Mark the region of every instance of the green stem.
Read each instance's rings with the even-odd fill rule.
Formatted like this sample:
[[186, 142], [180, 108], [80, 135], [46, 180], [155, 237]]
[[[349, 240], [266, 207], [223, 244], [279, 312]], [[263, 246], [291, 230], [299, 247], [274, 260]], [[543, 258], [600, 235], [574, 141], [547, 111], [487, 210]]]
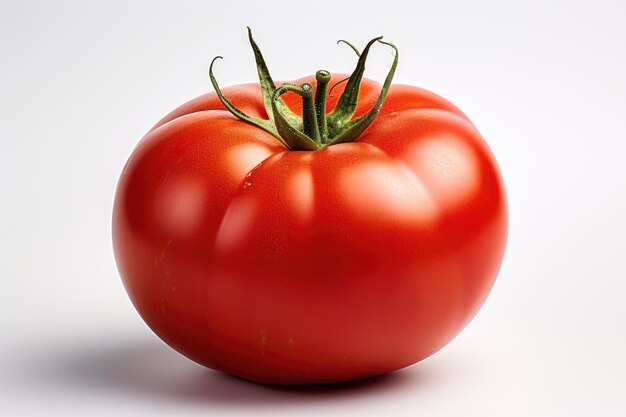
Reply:
[[320, 131], [319, 131], [317, 114], [313, 96], [313, 87], [310, 83], [305, 83], [301, 85], [299, 91], [291, 90], [302, 96], [303, 112], [303, 129], [304, 133], [316, 142], [320, 144]]
[[[357, 65], [351, 76], [346, 79], [347, 83], [334, 109], [329, 115], [326, 111], [327, 96], [332, 93], [332, 89], [346, 80], [341, 81], [328, 90], [331, 74], [325, 70], [317, 71], [315, 76], [317, 83], [316, 91], [309, 82], [301, 85], [284, 84], [277, 88], [274, 83], [261, 52], [252, 36], [251, 31], [248, 27], [248, 35], [254, 54], [268, 120], [251, 117], [235, 107], [223, 94], [213, 73], [213, 66], [218, 57], [212, 61], [209, 70], [209, 76], [218, 97], [226, 109], [242, 121], [255, 125], [273, 135], [289, 150], [316, 150], [323, 147], [356, 140], [376, 118], [388, 93], [398, 60], [397, 48], [392, 44], [381, 41], [382, 37], [375, 38], [368, 42], [362, 52], [349, 42], [341, 40], [337, 43], [344, 43], [353, 49], [359, 57]], [[365, 68], [365, 63], [370, 49], [377, 41], [394, 49], [395, 54], [393, 63], [383, 85], [379, 96], [373, 107], [363, 116], [353, 119], [357, 104], [361, 82]], [[302, 118], [293, 112], [280, 97], [287, 92], [294, 92], [302, 97]]]
[[[277, 130], [280, 135], [292, 150], [314, 150], [319, 149], [321, 145], [317, 120], [313, 98], [313, 89], [310, 83], [306, 83], [301, 86], [290, 84], [284, 84], [277, 88], [272, 99], [272, 108]], [[302, 97], [303, 111], [303, 126], [302, 131], [290, 124], [279, 110], [276, 104], [281, 100], [280, 96], [288, 92], [294, 92]]]
[[326, 101], [328, 85], [332, 75], [326, 70], [320, 70], [316, 72], [316, 77], [317, 85], [315, 97], [315, 110], [317, 117], [317, 122], [322, 143], [325, 143], [328, 138], [328, 127], [326, 117]]

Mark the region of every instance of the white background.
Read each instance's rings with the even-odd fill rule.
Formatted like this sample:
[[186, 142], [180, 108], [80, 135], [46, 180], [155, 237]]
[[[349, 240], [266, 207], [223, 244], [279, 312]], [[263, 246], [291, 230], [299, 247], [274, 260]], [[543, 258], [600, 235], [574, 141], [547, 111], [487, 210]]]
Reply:
[[[626, 7], [622, 1], [339, 2], [221, 2], [93, 2], [2, 2], [0, 8], [0, 260], [0, 414], [5, 415], [247, 415], [313, 415], [518, 416], [625, 416], [626, 288], [626, 163]], [[211, 89], [205, 72], [213, 55], [225, 55], [215, 70], [223, 86], [255, 80], [255, 70], [244, 27], [251, 25], [276, 79], [298, 78], [321, 68], [349, 73], [355, 61], [353, 53], [334, 42], [343, 37], [361, 45], [379, 33], [398, 45], [401, 54], [396, 82], [423, 86], [457, 103], [478, 126], [499, 160], [508, 190], [511, 220], [509, 244], [501, 274], [485, 307], [457, 339], [433, 357], [387, 377], [325, 389], [289, 390], [256, 385], [204, 369], [170, 350], [149, 331], [131, 306], [117, 273], [111, 249], [110, 218], [116, 181], [129, 154], [144, 132], [174, 107]], [[382, 81], [391, 59], [388, 49], [376, 47], [365, 75]]]

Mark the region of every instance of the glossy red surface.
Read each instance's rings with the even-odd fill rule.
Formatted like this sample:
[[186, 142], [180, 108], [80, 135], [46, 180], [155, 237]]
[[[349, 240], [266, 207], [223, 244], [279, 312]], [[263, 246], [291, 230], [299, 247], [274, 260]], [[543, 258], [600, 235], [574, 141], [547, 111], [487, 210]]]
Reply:
[[[214, 93], [199, 97], [169, 114], [143, 138], [127, 162], [118, 185], [113, 216], [113, 239], [117, 264], [125, 286], [135, 307], [154, 332], [179, 352], [204, 365], [256, 381], [275, 384], [315, 384], [342, 381], [389, 372], [414, 363], [436, 352], [458, 334], [480, 308], [492, 287], [502, 261], [507, 237], [507, 212], [505, 192], [496, 161], [478, 131], [458, 109], [444, 99], [414, 86], [393, 86], [377, 119], [356, 142], [336, 145], [317, 151], [288, 151], [270, 134], [240, 121], [225, 111]], [[254, 84], [223, 89], [226, 96], [239, 108], [252, 115], [265, 117], [260, 88]], [[376, 99], [380, 86], [364, 79], [356, 116], [365, 113]], [[298, 111], [299, 97], [287, 94], [284, 101]], [[331, 111], [340, 91], [327, 104]], [[316, 84], [312, 78], [295, 81]]]

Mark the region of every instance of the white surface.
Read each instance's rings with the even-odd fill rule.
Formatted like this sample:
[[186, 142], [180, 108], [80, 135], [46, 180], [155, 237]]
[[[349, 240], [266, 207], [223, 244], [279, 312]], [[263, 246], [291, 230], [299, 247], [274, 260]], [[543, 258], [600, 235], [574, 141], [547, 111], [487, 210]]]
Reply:
[[[164, 5], [155, 2], [6, 4], [0, 5], [0, 184], [2, 192], [0, 235], [2, 298], [0, 306], [0, 415], [8, 415], [201, 415], [306, 415], [529, 416], [626, 416], [624, 393], [626, 292], [625, 276], [626, 192], [626, 53], [624, 48], [626, 7], [622, 1], [440, 2], [276, 2], [269, 7], [218, 1]], [[432, 358], [388, 377], [328, 390], [285, 390], [254, 385], [201, 368], [168, 349], [143, 324], [128, 300], [115, 269], [110, 240], [110, 214], [116, 182], [125, 160], [144, 132], [172, 108], [211, 89], [205, 73], [212, 56], [225, 55], [215, 70], [223, 86], [254, 80], [254, 68], [244, 26], [251, 25], [276, 79], [296, 78], [322, 68], [349, 73], [355, 60], [348, 48], [333, 43], [342, 37], [360, 44], [381, 33], [399, 46], [401, 55], [396, 82], [415, 84], [437, 92], [459, 105], [478, 126], [499, 160], [508, 189], [511, 219], [509, 247], [499, 280], [482, 311], [457, 339]], [[391, 58], [387, 50], [377, 47], [365, 75], [382, 81]]]

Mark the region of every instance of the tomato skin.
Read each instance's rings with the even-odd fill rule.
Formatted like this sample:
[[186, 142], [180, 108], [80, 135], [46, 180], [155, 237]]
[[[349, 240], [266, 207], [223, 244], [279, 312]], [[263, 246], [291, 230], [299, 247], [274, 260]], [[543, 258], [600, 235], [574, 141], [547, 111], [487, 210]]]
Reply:
[[[495, 281], [504, 253], [507, 235], [507, 207], [503, 183], [494, 157], [474, 126], [456, 107], [432, 93], [411, 86], [392, 86], [378, 118], [356, 142], [333, 145], [317, 151], [289, 151], [269, 134], [228, 114], [213, 93], [197, 98], [166, 116], [142, 139], [125, 166], [118, 185], [113, 216], [113, 242], [119, 271], [133, 304], [151, 329], [172, 347], [200, 364], [262, 383], [298, 385], [330, 383], [381, 374], [405, 367], [433, 354], [456, 336], [480, 308]], [[223, 90], [235, 105], [252, 116], [266, 117], [258, 85], [242, 85]], [[369, 80], [363, 80], [356, 116], [366, 112], [376, 98], [380, 86]], [[283, 97], [294, 112], [300, 109], [297, 97]], [[329, 112], [336, 103], [337, 94], [327, 102]], [[316, 84], [311, 77], [295, 82]]]

